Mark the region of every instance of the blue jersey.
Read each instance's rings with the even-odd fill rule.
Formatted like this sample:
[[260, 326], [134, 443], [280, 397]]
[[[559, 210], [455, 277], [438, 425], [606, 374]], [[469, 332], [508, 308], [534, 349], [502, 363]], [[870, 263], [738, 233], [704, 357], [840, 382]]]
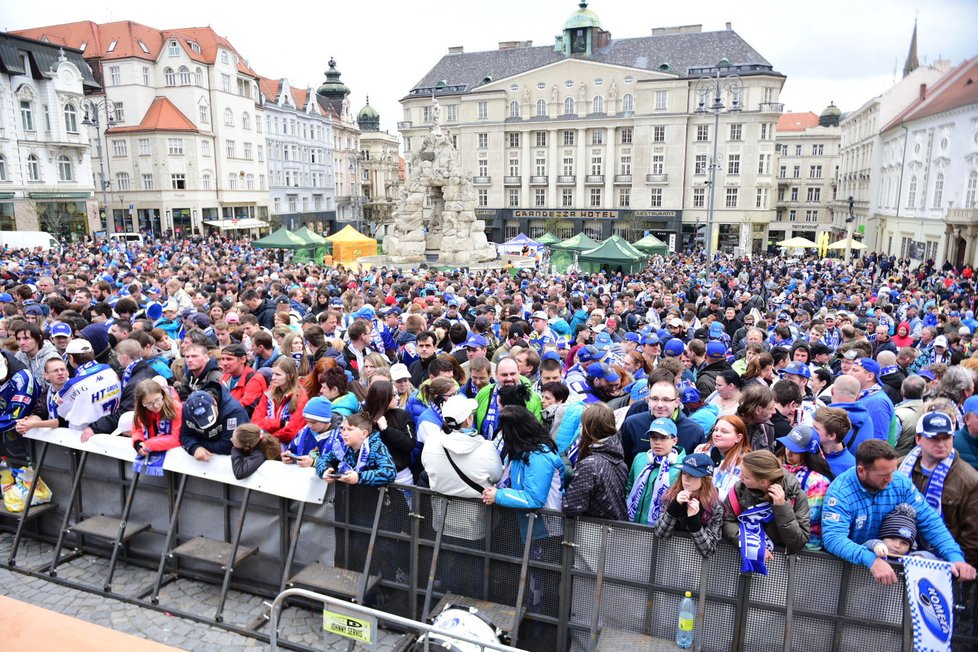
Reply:
[[4, 432], [14, 428], [16, 421], [27, 416], [32, 413], [34, 404], [40, 393], [40, 388], [28, 371], [24, 369], [16, 372], [4, 383], [0, 387], [0, 432]]

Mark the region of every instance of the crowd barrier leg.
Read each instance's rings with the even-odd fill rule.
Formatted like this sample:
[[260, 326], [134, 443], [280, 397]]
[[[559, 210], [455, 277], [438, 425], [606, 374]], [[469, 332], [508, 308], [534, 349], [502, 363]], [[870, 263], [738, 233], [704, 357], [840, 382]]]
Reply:
[[[306, 503], [300, 501], [298, 507], [293, 527], [291, 533], [289, 545], [283, 568], [282, 576], [279, 588], [279, 593], [285, 590], [294, 560], [300, 534], [300, 530], [305, 511]], [[284, 517], [287, 518], [287, 512]]]
[[519, 627], [523, 614], [523, 606], [529, 573], [529, 562], [532, 546], [535, 521], [538, 516], [536, 512], [530, 512], [528, 516], [528, 520], [526, 532], [526, 540], [524, 545], [515, 610], [513, 617], [512, 627], [511, 644], [514, 648], [518, 645]]
[[243, 529], [251, 494], [251, 489], [246, 489], [241, 503], [237, 525], [236, 529], [233, 535], [230, 552], [226, 560], [224, 567], [224, 574], [217, 609], [215, 616], [215, 621], [219, 623], [223, 621], [223, 611], [230, 583], [230, 578], [237, 560], [237, 556], [240, 545], [241, 534]]
[[411, 494], [411, 508], [407, 516], [411, 519], [410, 536], [410, 557], [409, 566], [410, 570], [409, 616], [412, 620], [417, 619], [417, 599], [419, 588], [420, 576], [420, 549], [421, 523], [424, 519], [421, 509], [421, 494], [414, 490]]
[[79, 556], [77, 551], [63, 560], [59, 559], [64, 542], [65, 535], [69, 532], [69, 525], [72, 513], [76, 509], [80, 510], [80, 501], [78, 496], [81, 480], [88, 457], [88, 451], [82, 451], [74, 472], [71, 491], [54, 550], [52, 560], [48, 566], [48, 576], [57, 577], [56, 569], [60, 562]]
[[188, 477], [187, 475], [181, 475], [175, 499], [172, 506], [172, 512], [160, 559], [156, 578], [151, 595], [151, 603], [155, 605], [159, 604], [159, 592], [164, 582], [164, 576], [166, 568], [167, 559], [172, 556], [170, 549], [176, 534], [180, 508], [184, 495]]
[[441, 519], [442, 527], [437, 530], [427, 580], [421, 620], [424, 622], [428, 622], [430, 611], [432, 595], [437, 572], [437, 567], [441, 550], [445, 522], [449, 504], [449, 499], [442, 499], [441, 512]]
[[377, 503], [370, 535], [363, 571], [360, 578], [357, 593], [357, 603], [364, 604], [368, 590], [368, 585], [370, 578], [370, 570], [376, 544], [384, 503], [387, 496], [387, 487], [385, 486], [378, 491]]
[[594, 652], [597, 646], [598, 638], [598, 631], [600, 615], [600, 607], [602, 599], [602, 593], [604, 586], [608, 537], [611, 529], [607, 526], [601, 527], [601, 534], [597, 572], [595, 583], [594, 604], [592, 611], [589, 629], [588, 646], [588, 652]]
[[[848, 589], [850, 582], [850, 578], [852, 571], [852, 566], [846, 563], [843, 568], [840, 586], [840, 590], [836, 610], [836, 614], [841, 614], [846, 613], [845, 608], [848, 597]], [[832, 649], [837, 650], [841, 649], [843, 630], [843, 624], [841, 620], [837, 620], [834, 629]]]
[[699, 594], [697, 598], [697, 612], [696, 621], [698, 632], [694, 633], [693, 647], [692, 648], [693, 652], [700, 652], [702, 644], [702, 636], [705, 625], [706, 600], [709, 582], [709, 575], [710, 563], [708, 559], [704, 557], [701, 563], [701, 572]]
[[[104, 587], [105, 592], [111, 592], [111, 585], [118, 557], [119, 552], [127, 539], [133, 534], [129, 522], [128, 522], [132, 507], [140, 473], [134, 471], [126, 493], [126, 496], [121, 519], [118, 526], [118, 531], [113, 546]], [[150, 524], [146, 524], [144, 529], [148, 528]]]
[[[12, 567], [16, 565], [16, 557], [23, 534], [24, 526], [30, 517], [32, 510], [35, 516], [44, 511], [53, 508], [53, 503], [32, 508], [31, 504], [35, 494], [37, 483], [32, 483], [29, 489], [24, 510], [20, 515], [18, 523], [10, 552], [7, 559], [7, 565]], [[48, 442], [43, 442], [41, 448], [35, 473], [35, 477], [40, 478], [44, 465], [49, 447]]]
[[556, 649], [561, 650], [567, 650], [569, 645], [568, 641], [569, 629], [568, 625], [570, 621], [573, 601], [573, 573], [575, 550], [579, 547], [576, 542], [577, 530], [577, 519], [566, 519], [564, 525], [564, 535], [561, 542], [562, 552], [560, 588], [560, 594], [558, 608], [558, 620]]
[[793, 625], [792, 621], [794, 612], [794, 582], [797, 560], [797, 556], [793, 554], [789, 554], [787, 559], [788, 567], [788, 576], [786, 584], [785, 618], [783, 652], [791, 652], [793, 637]]

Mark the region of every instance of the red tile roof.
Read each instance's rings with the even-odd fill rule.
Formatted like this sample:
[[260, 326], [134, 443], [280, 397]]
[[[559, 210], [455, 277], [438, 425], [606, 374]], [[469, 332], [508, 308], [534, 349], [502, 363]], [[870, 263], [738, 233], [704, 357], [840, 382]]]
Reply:
[[[282, 80], [275, 80], [259, 76], [259, 88], [263, 95], [271, 101], [277, 101], [282, 89]], [[310, 89], [298, 89], [289, 85], [293, 103], [297, 109], [304, 110], [309, 97]]]
[[923, 99], [919, 96], [902, 112], [881, 130], [881, 134], [904, 123], [927, 117], [962, 107], [978, 103], [978, 57], [973, 57], [948, 72], [930, 87], [925, 90]]
[[785, 113], [780, 116], [776, 128], [778, 132], [799, 132], [804, 131], [809, 128], [818, 126], [819, 117], [815, 114], [811, 112], [803, 113]]
[[114, 127], [107, 130], [106, 134], [110, 135], [114, 134], [159, 131], [172, 132], [187, 132], [200, 133], [195, 125], [168, 99], [164, 97], [156, 97], [138, 126], [124, 127]]

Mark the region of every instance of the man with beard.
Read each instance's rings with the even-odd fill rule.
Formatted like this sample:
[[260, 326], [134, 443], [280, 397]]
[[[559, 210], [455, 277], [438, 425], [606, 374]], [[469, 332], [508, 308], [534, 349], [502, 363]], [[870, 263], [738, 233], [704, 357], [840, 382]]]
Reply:
[[621, 379], [612, 367], [604, 363], [596, 362], [587, 368], [587, 383], [581, 393], [585, 404], [600, 402], [606, 402], [611, 399], [614, 387]]

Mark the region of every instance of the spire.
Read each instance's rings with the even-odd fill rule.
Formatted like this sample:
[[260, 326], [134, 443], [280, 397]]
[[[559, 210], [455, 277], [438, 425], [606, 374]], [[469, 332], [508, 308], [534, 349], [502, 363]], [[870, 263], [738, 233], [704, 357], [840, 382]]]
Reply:
[[917, 52], [917, 21], [915, 18], [915, 22], [909, 50], [903, 71], [903, 76], [906, 77], [920, 66]]

